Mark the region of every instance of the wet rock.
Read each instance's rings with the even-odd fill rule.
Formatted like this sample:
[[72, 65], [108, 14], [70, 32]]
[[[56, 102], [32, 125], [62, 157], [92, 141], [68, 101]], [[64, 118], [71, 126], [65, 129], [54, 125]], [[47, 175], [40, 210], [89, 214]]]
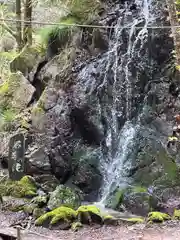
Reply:
[[53, 191], [50, 195], [50, 197], [47, 205], [49, 209], [53, 210], [54, 209], [62, 205], [65, 206], [72, 208], [77, 208], [80, 204], [80, 199], [78, 194], [77, 194], [71, 189], [62, 185], [56, 187], [55, 191]]
[[[73, 184], [74, 184], [80, 188], [85, 194], [90, 194], [90, 198], [91, 194], [95, 194], [96, 195], [99, 188], [101, 186], [102, 176], [99, 170], [91, 165], [87, 163], [83, 162], [82, 163], [80, 162], [74, 172], [72, 179]], [[97, 182], [96, 183], [96, 184], [93, 183]]]
[[52, 172], [58, 180], [62, 183], [66, 182], [68, 180], [70, 173], [71, 175], [72, 170], [71, 163], [71, 159], [68, 153], [66, 156], [62, 156], [61, 153], [60, 148], [56, 147], [56, 149], [53, 149], [50, 153], [49, 158], [52, 170]]
[[92, 50], [99, 49], [100, 51], [104, 51], [108, 49], [108, 40], [107, 36], [105, 37], [101, 30], [97, 29], [94, 29], [92, 35], [92, 44], [91, 46]]
[[123, 200], [124, 194], [124, 190], [122, 189], [117, 188], [117, 190], [116, 188], [113, 192], [112, 191], [109, 195], [106, 201], [106, 207], [116, 210], [121, 210], [121, 205]]
[[128, 193], [128, 192], [124, 194], [124, 197], [122, 203], [125, 208], [129, 210], [134, 214], [138, 214], [142, 216], [147, 216], [147, 215], [152, 209], [156, 210], [157, 209], [158, 201], [155, 197], [150, 196], [147, 192], [138, 193], [134, 192]]

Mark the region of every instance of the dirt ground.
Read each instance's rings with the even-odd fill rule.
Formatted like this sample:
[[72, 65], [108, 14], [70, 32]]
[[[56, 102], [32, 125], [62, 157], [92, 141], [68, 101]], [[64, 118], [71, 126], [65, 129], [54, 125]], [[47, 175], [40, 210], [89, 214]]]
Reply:
[[[87, 227], [89, 226], [83, 228], [77, 232], [74, 232], [70, 230], [66, 231], [51, 230], [32, 226], [29, 233], [25, 233], [22, 240], [53, 240], [51, 239], [58, 240], [180, 240], [180, 222], [171, 221], [163, 224], [154, 224], [148, 226], [144, 224], [140, 224], [130, 225], [127, 226], [124, 224], [120, 226], [106, 226], [98, 227], [100, 226]], [[22, 217], [19, 215], [4, 213], [0, 213], [0, 229], [4, 229], [16, 220]]]

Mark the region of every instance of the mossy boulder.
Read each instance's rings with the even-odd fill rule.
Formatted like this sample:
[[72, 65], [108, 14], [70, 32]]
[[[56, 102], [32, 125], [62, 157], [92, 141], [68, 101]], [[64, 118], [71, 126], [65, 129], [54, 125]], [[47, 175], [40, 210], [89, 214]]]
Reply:
[[17, 72], [9, 75], [8, 79], [4, 81], [5, 82], [1, 85], [0, 86], [0, 109], [3, 111], [10, 109], [17, 113], [25, 108], [30, 101], [35, 91], [35, 89], [22, 74], [21, 72]]
[[147, 218], [148, 222], [163, 222], [167, 220], [170, 220], [171, 218], [168, 214], [159, 212], [150, 212], [148, 215], [148, 220]]
[[73, 190], [68, 187], [65, 187], [64, 185], [60, 185], [56, 187], [55, 191], [53, 191], [50, 195], [50, 197], [47, 205], [49, 209], [53, 210], [54, 209], [62, 205], [67, 207], [74, 208], [78, 208], [76, 207], [80, 206], [80, 199], [79, 195], [74, 192]]
[[175, 209], [174, 211], [173, 218], [177, 220], [180, 220], [180, 210]]
[[35, 225], [40, 226], [46, 226], [46, 227], [50, 225], [54, 225], [67, 223], [71, 223], [76, 219], [76, 215], [77, 215], [76, 211], [72, 209], [67, 207], [61, 206], [61, 207], [54, 209], [54, 210], [47, 213], [46, 213], [38, 218], [35, 222]]
[[135, 224], [138, 223], [144, 223], [144, 219], [143, 218], [139, 218], [133, 217], [135, 218], [131, 218], [127, 219], [127, 222]]
[[11, 196], [20, 198], [27, 197], [33, 197], [37, 195], [37, 188], [35, 183], [32, 177], [28, 176], [24, 176], [20, 181], [15, 181], [7, 180], [3, 182], [0, 183], [0, 191], [3, 197], [4, 196]]
[[88, 205], [86, 206], [81, 206], [77, 209], [76, 213], [77, 212], [78, 221], [84, 224], [88, 224], [95, 223], [102, 224], [103, 222], [103, 217], [100, 211], [100, 209], [93, 205]]

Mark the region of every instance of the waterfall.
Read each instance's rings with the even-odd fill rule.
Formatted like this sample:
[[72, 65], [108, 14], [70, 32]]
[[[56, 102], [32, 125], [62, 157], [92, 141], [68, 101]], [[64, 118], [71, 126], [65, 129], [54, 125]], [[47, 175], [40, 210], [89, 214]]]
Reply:
[[106, 138], [107, 156], [102, 154], [101, 161], [101, 167], [104, 178], [104, 182], [101, 189], [100, 199], [100, 203], [104, 204], [111, 191], [118, 187], [122, 188], [132, 183], [127, 171], [131, 166], [135, 152], [135, 144], [136, 138], [139, 128], [138, 116], [141, 110], [140, 105], [143, 102], [144, 94], [141, 94], [141, 87], [146, 85], [151, 78], [151, 67], [149, 64], [149, 48], [148, 27], [153, 23], [154, 19], [151, 0], [136, 0], [137, 8], [135, 13], [131, 12], [127, 3], [121, 15], [117, 21], [115, 27], [110, 36], [109, 45], [109, 50], [93, 61], [82, 69], [79, 74], [80, 87], [85, 89], [84, 92], [89, 93], [88, 97], [92, 99], [101, 114], [106, 120], [107, 125], [106, 134]]
[[[132, 73], [129, 68], [130, 63], [131, 64], [133, 56], [137, 54], [140, 56], [140, 52], [144, 46], [144, 42], [147, 41], [148, 35], [149, 14], [149, 5], [150, 3], [146, 0], [143, 1], [143, 3], [137, 0], [136, 3], [137, 5], [142, 4], [141, 9], [139, 13], [140, 18], [135, 18], [132, 22], [129, 31], [128, 44], [127, 49], [125, 53], [122, 57], [120, 66], [118, 66], [119, 55], [118, 54], [118, 47], [120, 43], [119, 40], [120, 36], [122, 36], [123, 27], [117, 23], [116, 28], [115, 39], [117, 40], [113, 48], [114, 54], [116, 59], [113, 66], [114, 76], [113, 91], [113, 95], [112, 122], [111, 120], [112, 127], [116, 133], [115, 139], [118, 139], [117, 149], [113, 157], [109, 163], [104, 164], [105, 176], [106, 176], [101, 195], [102, 195], [100, 203], [101, 201], [102, 205], [106, 200], [109, 194], [114, 188], [118, 187], [122, 188], [130, 184], [130, 179], [126, 177], [125, 173], [127, 169], [131, 167], [130, 156], [133, 153], [134, 141], [138, 128], [138, 124], [133, 124], [129, 121], [131, 117], [132, 107], [132, 90], [133, 86], [132, 77]], [[122, 98], [117, 100], [118, 95], [123, 92], [121, 88], [118, 94], [116, 91], [118, 83], [118, 74], [124, 72], [124, 79], [120, 79], [121, 81], [124, 80], [125, 91], [126, 115], [126, 122], [124, 126], [121, 131], [117, 131], [117, 122], [116, 111], [113, 111], [117, 108], [116, 106]], [[144, 26], [140, 30], [138, 34], [136, 34], [136, 28], [142, 21], [143, 16]], [[128, 11], [127, 8], [124, 14], [124, 18], [128, 18]], [[110, 137], [111, 133], [110, 131], [108, 140]], [[111, 144], [115, 144], [113, 141]], [[135, 49], [138, 48], [138, 51]], [[112, 55], [112, 49], [111, 52]]]

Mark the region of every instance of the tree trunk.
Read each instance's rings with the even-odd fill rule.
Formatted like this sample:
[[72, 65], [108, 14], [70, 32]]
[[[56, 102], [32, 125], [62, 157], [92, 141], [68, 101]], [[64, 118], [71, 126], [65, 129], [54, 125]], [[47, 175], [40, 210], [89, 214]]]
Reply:
[[32, 22], [31, 24], [32, 18], [32, 0], [26, 0], [25, 3], [24, 14], [24, 18], [25, 24], [24, 22], [23, 36], [23, 40], [24, 44], [29, 43], [31, 46], [32, 42]]
[[22, 43], [22, 30], [21, 15], [21, 0], [16, 0], [16, 21], [17, 19], [16, 26], [17, 35], [16, 37], [19, 50], [21, 50], [23, 46]]

